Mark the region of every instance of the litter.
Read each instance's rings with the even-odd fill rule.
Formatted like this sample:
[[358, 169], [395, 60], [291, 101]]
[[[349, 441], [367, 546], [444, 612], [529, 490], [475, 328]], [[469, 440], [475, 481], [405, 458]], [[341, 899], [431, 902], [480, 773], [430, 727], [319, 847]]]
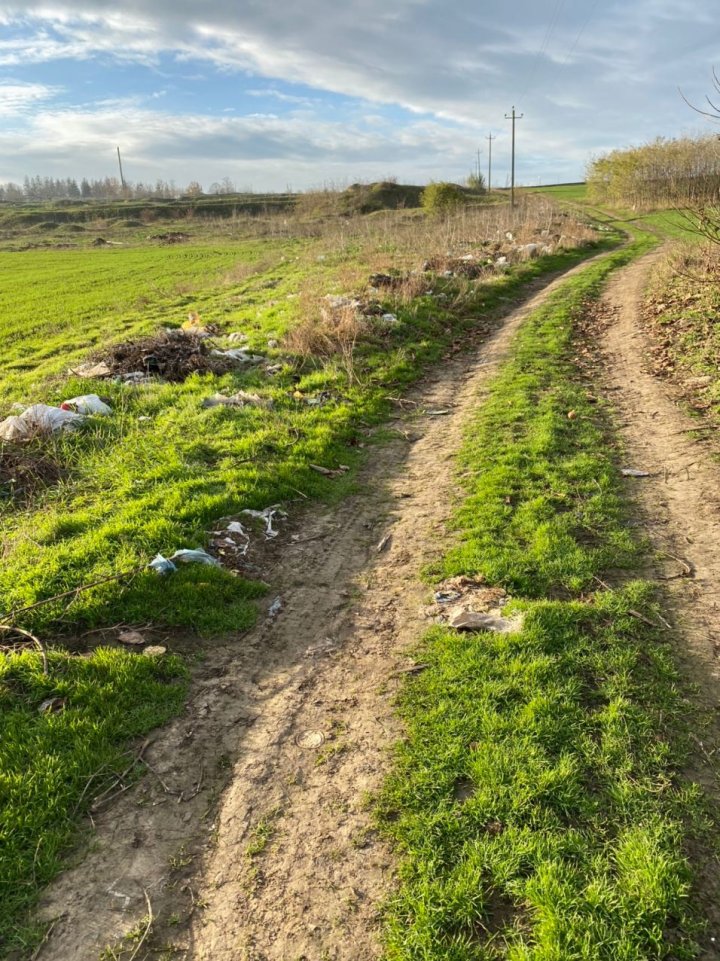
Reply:
[[620, 470], [621, 476], [639, 478], [649, 477], [652, 475], [648, 472], [631, 468], [625, 468]]
[[273, 618], [279, 614], [282, 609], [282, 599], [278, 596], [273, 602], [268, 610], [268, 617]]
[[232, 361], [240, 365], [249, 364], [247, 365], [261, 363], [265, 358], [260, 355], [252, 355], [242, 348], [232, 348], [225, 350], [221, 350], [215, 349], [211, 351], [211, 356], [219, 357], [228, 360]]
[[150, 657], [159, 657], [165, 655], [167, 652], [167, 648], [161, 645], [150, 645], [143, 650], [142, 655]]
[[273, 349], [275, 349], [279, 347], [279, 341], [276, 339], [270, 338], [272, 339], [268, 339], [267, 344], [268, 348]]
[[73, 429], [84, 421], [84, 415], [43, 404], [36, 404], [27, 408], [19, 415], [12, 415], [0, 423], [0, 439], [8, 441], [20, 441], [25, 440], [37, 434], [48, 435], [67, 429]]
[[273, 408], [273, 400], [270, 398], [264, 398], [257, 394], [249, 393], [241, 390], [229, 396], [217, 393], [211, 397], [205, 399], [202, 403], [202, 408], [211, 408], [219, 406], [226, 406], [237, 407], [252, 406], [267, 409]]
[[350, 469], [347, 465], [340, 465], [336, 470], [329, 469], [319, 465], [310, 464], [309, 467], [316, 472], [324, 476], [333, 477], [342, 475]]
[[506, 618], [496, 614], [477, 613], [472, 611], [460, 611], [449, 619], [448, 625], [456, 630], [465, 631], [489, 631], [499, 633], [515, 633], [522, 629], [523, 618], [519, 616], [512, 618]]
[[66, 702], [66, 698], [57, 696], [45, 700], [38, 706], [38, 713], [43, 714], [48, 714], [57, 713], [64, 708]]
[[286, 517], [287, 515], [280, 509], [280, 505], [275, 504], [268, 507], [261, 511], [250, 509], [244, 509], [241, 513], [264, 521], [266, 526], [265, 535], [267, 539], [271, 539], [277, 537], [280, 532], [273, 528], [273, 519], [276, 515]]
[[119, 643], [131, 646], [140, 646], [146, 643], [145, 637], [136, 630], [129, 629], [120, 632], [117, 639]]
[[392, 534], [390, 533], [385, 535], [378, 544], [376, 549], [378, 553], [384, 551], [388, 546], [392, 538]]
[[398, 318], [395, 314], [391, 313], [385, 313], [380, 318], [383, 323], [390, 325], [398, 324], [399, 322]]
[[76, 368], [69, 369], [68, 373], [75, 376], [88, 379], [102, 379], [110, 376], [112, 372], [109, 366], [103, 362], [97, 363], [85, 363]]
[[96, 415], [106, 416], [112, 414], [112, 408], [102, 400], [95, 394], [89, 394], [76, 397], [63, 401], [60, 405], [60, 409], [64, 411], [72, 411], [84, 415]]
[[155, 558], [150, 562], [148, 566], [154, 569], [158, 574], [165, 575], [177, 571], [177, 563], [187, 564], [192, 563], [198, 563], [210, 566], [220, 566], [219, 561], [214, 557], [201, 549], [182, 549], [177, 551], [169, 559], [158, 553]]
[[240, 332], [234, 332], [229, 334], [227, 338], [228, 342], [233, 343], [246, 343], [248, 340], [248, 335], [244, 333]]
[[180, 549], [174, 553], [170, 559], [170, 562], [187, 564], [194, 563], [198, 563], [210, 566], [220, 566], [219, 561], [214, 557], [202, 549]]
[[490, 631], [498, 633], [514, 633], [522, 628], [524, 616], [519, 614], [509, 618], [503, 616], [502, 608], [510, 599], [503, 589], [490, 587], [484, 584], [482, 580], [463, 576], [447, 579], [434, 593], [434, 603], [428, 610], [428, 614], [440, 622], [460, 631]]
[[325, 742], [326, 738], [323, 732], [318, 731], [306, 730], [296, 735], [294, 739], [297, 746], [303, 749], [316, 749], [322, 746]]
[[164, 575], [177, 571], [177, 566], [161, 554], [157, 554], [155, 558], [147, 565], [159, 574]]

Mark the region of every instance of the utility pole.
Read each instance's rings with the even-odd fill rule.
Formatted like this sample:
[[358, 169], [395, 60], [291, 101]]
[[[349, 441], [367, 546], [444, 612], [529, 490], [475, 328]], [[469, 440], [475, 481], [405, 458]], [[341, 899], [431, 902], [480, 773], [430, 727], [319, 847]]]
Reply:
[[118, 145], [117, 152], [121, 184], [121, 187], [124, 194], [126, 186], [124, 178], [121, 157], [120, 148]]
[[477, 151], [477, 181], [479, 186], [481, 180], [481, 173], [480, 156], [481, 152], [479, 148]]
[[524, 114], [517, 115], [516, 112], [515, 106], [513, 106], [511, 115], [506, 114], [505, 119], [512, 119], [512, 136], [511, 169], [511, 206], [515, 207], [515, 128], [517, 119], [522, 119]]
[[487, 191], [489, 195], [491, 188], [492, 159], [492, 141], [497, 138], [490, 133], [486, 138], [489, 142], [488, 163], [488, 174]]

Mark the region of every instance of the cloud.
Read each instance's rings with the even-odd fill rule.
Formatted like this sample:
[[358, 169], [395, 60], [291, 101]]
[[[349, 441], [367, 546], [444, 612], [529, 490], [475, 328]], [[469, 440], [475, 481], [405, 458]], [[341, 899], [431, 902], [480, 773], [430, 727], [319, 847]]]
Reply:
[[[203, 139], [220, 152], [203, 160], [211, 167], [230, 162], [282, 164], [282, 153], [301, 164], [316, 163], [315, 176], [346, 161], [350, 177], [366, 165], [397, 164], [416, 179], [441, 169], [443, 138], [447, 176], [462, 174], [489, 128], [502, 135], [496, 146], [498, 177], [502, 179], [507, 128], [504, 116], [514, 102], [525, 115], [518, 128], [520, 179], [579, 177], [589, 154], [609, 144], [616, 146], [661, 134], [672, 135], [695, 121], [675, 90], [679, 85], [694, 103], [703, 99], [715, 55], [715, 2], [703, 0], [558, 0], [555, 4], [526, 0], [454, 0], [353, 0], [305, 0], [299, 5], [280, 5], [261, 0], [152, 0], [125, 0], [121, 10], [109, 0], [0, 0], [0, 19], [5, 26], [0, 44], [0, 65], [30, 68], [64, 61], [131, 64], [171, 73], [180, 79], [196, 72], [242, 85], [245, 96], [274, 98], [292, 111], [288, 117], [210, 117], [187, 107], [193, 92], [180, 90], [172, 114], [129, 108], [113, 117], [99, 108], [61, 112], [43, 111], [34, 127], [51, 126], [55, 137], [67, 123], [89, 150], [103, 149], [97, 131], [123, 138], [140, 151], [144, 167], [163, 160], [162, 148], [187, 149], [189, 161], [200, 160]], [[332, 126], [329, 92], [351, 98], [345, 125]], [[23, 142], [28, 162], [54, 162], [49, 149], [38, 158], [29, 135]], [[383, 128], [387, 109], [397, 109], [394, 130]], [[425, 117], [434, 124], [421, 140]]]
[[14, 117], [23, 115], [31, 108], [44, 101], [52, 99], [60, 92], [60, 88], [37, 83], [14, 82], [9, 80], [0, 80], [0, 117]]

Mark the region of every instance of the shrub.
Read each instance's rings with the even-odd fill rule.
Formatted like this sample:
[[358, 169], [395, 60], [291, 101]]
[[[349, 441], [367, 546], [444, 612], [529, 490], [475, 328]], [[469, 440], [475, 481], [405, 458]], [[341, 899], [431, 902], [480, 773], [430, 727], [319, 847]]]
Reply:
[[447, 182], [431, 182], [424, 190], [421, 196], [422, 207], [429, 213], [437, 213], [450, 211], [465, 203], [465, 197], [459, 185]]

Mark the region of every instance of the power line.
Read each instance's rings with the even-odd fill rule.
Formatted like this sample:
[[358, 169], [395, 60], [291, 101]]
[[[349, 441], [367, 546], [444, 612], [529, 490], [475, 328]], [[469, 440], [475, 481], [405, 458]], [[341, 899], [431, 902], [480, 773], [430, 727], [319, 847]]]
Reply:
[[541, 58], [547, 50], [553, 33], [564, 7], [565, 0], [556, 0], [554, 9], [543, 38], [541, 45], [534, 58], [528, 79], [520, 99], [522, 101], [528, 92], [535, 78]]

